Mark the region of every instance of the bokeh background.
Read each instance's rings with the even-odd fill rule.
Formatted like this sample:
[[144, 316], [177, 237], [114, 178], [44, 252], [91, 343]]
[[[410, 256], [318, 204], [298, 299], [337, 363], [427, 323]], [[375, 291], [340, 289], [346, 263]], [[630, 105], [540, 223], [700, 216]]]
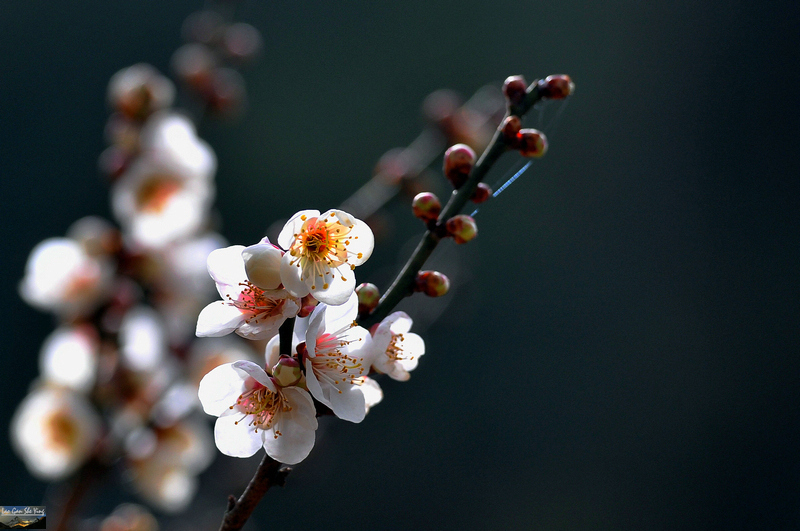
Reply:
[[[236, 122], [205, 122], [200, 131], [219, 156], [218, 199], [224, 234], [232, 243], [253, 243], [272, 222], [303, 208], [327, 209], [338, 204], [367, 179], [383, 151], [412, 141], [423, 125], [419, 106], [428, 93], [446, 86], [467, 96], [487, 82], [500, 86], [506, 75], [523, 74], [529, 79], [568, 72], [578, 85], [572, 101], [533, 113], [525, 124], [546, 126], [551, 151], [505, 193], [478, 213], [479, 237], [467, 246], [443, 245], [444, 273], [449, 259], [461, 281], [445, 313], [424, 334], [428, 351], [409, 383], [384, 382], [385, 399], [362, 424], [324, 423], [314, 452], [290, 475], [287, 487], [268, 493], [248, 529], [787, 529], [800, 527], [800, 368], [798, 343], [800, 236], [800, 107], [800, 18], [796, 2], [670, 2], [368, 1], [340, 2], [248, 2], [238, 16], [261, 30], [266, 44], [260, 62], [244, 73], [249, 93], [249, 112]], [[106, 185], [96, 170], [107, 112], [104, 95], [109, 77], [120, 68], [145, 60], [166, 73], [184, 17], [203, 6], [199, 1], [56, 2], [33, 0], [0, 6], [2, 62], [0, 128], [3, 303], [0, 505], [40, 505], [51, 490], [31, 478], [8, 446], [8, 420], [37, 372], [38, 347], [53, 325], [52, 318], [25, 306], [16, 293], [27, 255], [38, 240], [63, 234], [71, 222], [87, 214], [109, 215]], [[399, 267], [403, 237], [419, 231], [415, 220], [400, 207], [395, 212], [395, 239], [378, 248], [359, 280]], [[191, 510], [210, 530], [217, 527], [228, 491], [200, 497]], [[255, 468], [257, 462], [220, 457], [201, 479], [209, 482]], [[95, 492], [83, 514], [106, 514], [122, 497]], [[165, 529], [182, 529], [183, 523], [165, 518]], [[504, 175], [501, 167], [487, 179], [492, 185]]]

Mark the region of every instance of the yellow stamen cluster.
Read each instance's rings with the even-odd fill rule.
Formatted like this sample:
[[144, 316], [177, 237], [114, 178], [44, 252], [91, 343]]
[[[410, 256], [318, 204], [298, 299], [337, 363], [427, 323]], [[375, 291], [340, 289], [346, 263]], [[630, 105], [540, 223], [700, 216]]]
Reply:
[[415, 356], [408, 356], [404, 351], [401, 345], [404, 340], [403, 334], [392, 334], [392, 338], [387, 348], [386, 355], [391, 359], [396, 361], [403, 360], [413, 360]]
[[[245, 392], [238, 397], [235, 405], [230, 406], [230, 409], [236, 409], [245, 415], [242, 418], [234, 423], [237, 425], [250, 415], [252, 417], [248, 426], [254, 426], [254, 431], [257, 433], [259, 429], [266, 430], [272, 428], [278, 413], [291, 411], [291, 407], [281, 393], [274, 393], [267, 388], [259, 384], [255, 388]], [[274, 428], [274, 437], [277, 438], [282, 434], [279, 429]]]
[[[348, 257], [351, 253], [346, 249], [357, 236], [353, 237], [349, 234], [355, 225], [344, 225], [337, 220], [335, 214], [331, 213], [327, 218], [307, 218], [304, 214], [300, 219], [304, 222], [299, 233], [294, 234], [294, 240], [289, 249], [289, 253], [293, 258], [290, 265], [295, 265], [302, 270], [301, 280], [312, 277], [321, 277], [324, 283], [321, 289], [327, 289], [329, 285], [327, 276], [332, 275], [329, 269], [338, 267], [348, 262]], [[359, 259], [363, 256], [362, 252], [356, 254]], [[356, 265], [350, 264], [353, 270]], [[317, 289], [315, 284], [312, 288]]]

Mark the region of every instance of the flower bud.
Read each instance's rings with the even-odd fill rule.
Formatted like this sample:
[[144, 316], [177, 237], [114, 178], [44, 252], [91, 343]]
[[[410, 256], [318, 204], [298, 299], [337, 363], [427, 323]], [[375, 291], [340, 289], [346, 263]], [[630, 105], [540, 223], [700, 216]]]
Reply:
[[482, 203], [486, 201], [490, 198], [492, 194], [492, 190], [489, 186], [484, 183], [479, 183], [477, 187], [470, 198], [472, 202], [478, 204]]
[[286, 387], [296, 385], [301, 379], [303, 375], [299, 362], [296, 358], [285, 355], [281, 355], [278, 361], [272, 369], [272, 373], [273, 377], [281, 387]]
[[571, 79], [568, 75], [551, 75], [543, 80], [539, 80], [537, 84], [539, 91], [543, 98], [554, 99], [563, 99], [572, 94], [574, 91], [575, 86]]
[[267, 243], [261, 243], [244, 248], [242, 252], [242, 256], [246, 273], [249, 281], [261, 289], [270, 290], [277, 289], [282, 283], [280, 273], [281, 259], [283, 252], [271, 244]]
[[465, 144], [457, 144], [452, 146], [445, 152], [444, 159], [444, 173], [447, 178], [453, 185], [455, 189], [459, 189], [467, 180], [475, 162], [476, 156], [474, 150]]
[[515, 76], [511, 76], [506, 79], [504, 83], [503, 90], [505, 96], [511, 105], [518, 105], [524, 101], [527, 90], [527, 83], [522, 76], [517, 75]]
[[257, 56], [262, 46], [262, 39], [259, 31], [251, 25], [244, 23], [236, 23], [226, 28], [222, 40], [222, 45], [225, 52], [233, 59], [244, 61], [250, 60]]
[[415, 291], [420, 291], [431, 297], [437, 297], [445, 295], [449, 291], [450, 283], [448, 277], [441, 273], [436, 271], [420, 271], [416, 278], [416, 282]]
[[543, 133], [535, 129], [522, 129], [519, 134], [519, 149], [522, 156], [529, 157], [541, 157], [546, 153], [548, 146], [546, 138]]
[[465, 215], [457, 215], [447, 221], [446, 226], [449, 235], [453, 237], [456, 243], [461, 244], [465, 243], [473, 239], [477, 236], [477, 226], [474, 219], [472, 217]]
[[358, 308], [358, 314], [365, 315], [369, 313], [377, 306], [380, 299], [380, 293], [378, 288], [374, 284], [368, 283], [363, 283], [355, 288], [359, 303]]
[[423, 192], [416, 195], [412, 201], [412, 206], [413, 214], [420, 219], [426, 222], [435, 221], [438, 217], [441, 210], [441, 202], [435, 194], [428, 192]]
[[516, 147], [519, 141], [518, 135], [521, 128], [521, 121], [519, 117], [514, 115], [507, 116], [501, 126], [501, 130], [506, 143], [513, 147]]

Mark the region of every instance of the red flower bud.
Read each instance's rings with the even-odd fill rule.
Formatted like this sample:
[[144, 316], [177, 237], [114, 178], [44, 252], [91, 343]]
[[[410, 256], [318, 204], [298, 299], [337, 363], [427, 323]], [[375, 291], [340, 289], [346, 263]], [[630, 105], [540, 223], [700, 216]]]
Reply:
[[441, 210], [441, 202], [435, 194], [428, 192], [423, 192], [416, 195], [412, 201], [412, 206], [413, 214], [420, 219], [426, 222], [426, 223], [437, 219]]
[[458, 244], [462, 244], [474, 239], [477, 235], [477, 226], [474, 219], [472, 217], [465, 215], [457, 215], [447, 221], [446, 228], [448, 232]]
[[540, 131], [533, 129], [522, 129], [519, 134], [519, 144], [518, 148], [522, 156], [529, 157], [541, 157], [546, 153], [548, 146], [546, 137]]
[[374, 284], [368, 283], [363, 283], [355, 288], [359, 303], [358, 308], [358, 313], [361, 315], [369, 314], [378, 304], [380, 297], [379, 289]]
[[575, 85], [574, 84], [568, 75], [551, 75], [543, 80], [539, 80], [537, 84], [540, 93], [544, 98], [553, 99], [563, 99], [570, 95], [574, 92]]
[[527, 83], [522, 76], [517, 75], [508, 77], [504, 82], [503, 91], [506, 98], [511, 105], [518, 105], [524, 101], [527, 90]]
[[422, 292], [431, 297], [438, 297], [444, 295], [449, 291], [450, 281], [444, 274], [436, 271], [420, 271], [417, 276], [416, 281], [415, 291]]
[[470, 199], [474, 203], [478, 204], [482, 203], [486, 201], [490, 198], [492, 194], [492, 190], [489, 186], [484, 183], [479, 183], [473, 194]]
[[457, 190], [467, 181], [475, 161], [476, 157], [474, 150], [465, 144], [457, 144], [452, 146], [445, 152], [444, 159], [444, 174]]
[[501, 126], [501, 130], [506, 143], [512, 147], [517, 147], [518, 141], [518, 135], [521, 128], [521, 121], [519, 117], [511, 114], [510, 116], [506, 117]]

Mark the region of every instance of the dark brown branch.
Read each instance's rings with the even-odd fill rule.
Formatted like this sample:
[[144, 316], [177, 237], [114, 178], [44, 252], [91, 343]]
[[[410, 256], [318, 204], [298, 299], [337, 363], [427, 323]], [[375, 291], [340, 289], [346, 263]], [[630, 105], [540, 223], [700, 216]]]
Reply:
[[218, 531], [233, 531], [240, 530], [245, 524], [264, 494], [273, 486], [283, 486], [291, 468], [285, 466], [265, 454], [254, 476], [239, 499], [237, 500], [231, 495], [228, 500], [228, 506], [221, 525]]

